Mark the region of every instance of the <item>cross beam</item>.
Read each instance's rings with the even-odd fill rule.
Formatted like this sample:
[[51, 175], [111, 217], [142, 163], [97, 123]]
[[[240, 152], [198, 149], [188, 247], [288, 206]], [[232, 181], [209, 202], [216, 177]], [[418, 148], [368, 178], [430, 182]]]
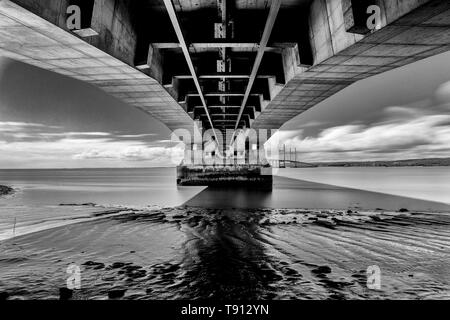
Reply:
[[[218, 38], [216, 42], [199, 42], [189, 44], [189, 49], [208, 49], [231, 48], [240, 48], [251, 49], [256, 50], [260, 46], [256, 43], [251, 43], [231, 42], [221, 41]], [[152, 43], [153, 47], [159, 49], [176, 49], [180, 48], [180, 43]]]
[[192, 60], [190, 56], [189, 50], [185, 40], [173, 5], [172, 0], [163, 0], [171, 21], [176, 34], [190, 71], [202, 103], [209, 121], [210, 125], [213, 130], [216, 141], [218, 141], [212, 120], [210, 116], [207, 104], [200, 85]]
[[238, 129], [240, 121], [252, 89], [265, 51], [277, 16], [281, 5], [281, 0], [272, 0], [269, 15], [267, 19], [264, 31], [257, 54], [256, 58], [249, 81], [242, 103], [237, 121], [236, 120], [235, 131]]

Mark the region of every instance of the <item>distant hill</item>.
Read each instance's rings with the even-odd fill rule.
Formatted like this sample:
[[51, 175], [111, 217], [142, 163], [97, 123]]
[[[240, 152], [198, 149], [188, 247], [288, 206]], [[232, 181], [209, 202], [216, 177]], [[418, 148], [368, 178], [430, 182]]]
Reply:
[[427, 166], [425, 167], [434, 166], [450, 166], [450, 158], [431, 158], [429, 159], [411, 159], [405, 160], [383, 161], [373, 161], [341, 162], [316, 162], [310, 164], [321, 167], [396, 167], [419, 166]]

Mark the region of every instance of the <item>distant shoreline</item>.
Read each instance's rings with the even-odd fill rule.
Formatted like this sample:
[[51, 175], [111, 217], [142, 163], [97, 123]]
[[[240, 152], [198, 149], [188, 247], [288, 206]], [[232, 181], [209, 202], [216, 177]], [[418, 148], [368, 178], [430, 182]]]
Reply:
[[[450, 158], [427, 158], [423, 159], [412, 159], [383, 161], [385, 160], [377, 161], [346, 161], [324, 162], [297, 162], [297, 168], [306, 168], [329, 167], [435, 167], [442, 166], [440, 167], [450, 166]], [[100, 167], [96, 168], [0, 168], [0, 170], [12, 170], [49, 171], [55, 170], [66, 171], [89, 170], [126, 170], [155, 169], [173, 169], [177, 167]], [[290, 166], [295, 166], [293, 162]]]
[[300, 163], [300, 168], [323, 167], [435, 167], [450, 166], [450, 158], [431, 158], [429, 159], [412, 159], [404, 160], [382, 161], [350, 161], [328, 162], [322, 162]]
[[13, 193], [14, 190], [11, 187], [5, 186], [0, 185], [0, 196], [7, 195]]

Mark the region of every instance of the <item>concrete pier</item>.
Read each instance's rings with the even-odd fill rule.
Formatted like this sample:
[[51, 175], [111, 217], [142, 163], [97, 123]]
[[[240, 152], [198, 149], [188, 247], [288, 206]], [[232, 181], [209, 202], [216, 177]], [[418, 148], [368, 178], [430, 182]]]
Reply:
[[177, 169], [177, 184], [180, 186], [200, 186], [223, 187], [243, 187], [261, 190], [272, 190], [273, 181], [272, 170], [271, 166], [251, 165], [240, 165], [236, 166], [179, 166]]

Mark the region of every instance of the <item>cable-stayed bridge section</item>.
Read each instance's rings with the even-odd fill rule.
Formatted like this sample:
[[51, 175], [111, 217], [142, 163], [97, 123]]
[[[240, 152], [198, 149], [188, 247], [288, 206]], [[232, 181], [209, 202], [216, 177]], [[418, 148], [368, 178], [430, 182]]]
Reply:
[[160, 120], [172, 130], [183, 128], [195, 133], [214, 128], [213, 135], [220, 133], [228, 137], [223, 144], [227, 146], [232, 142], [226, 131], [236, 132], [241, 129], [278, 129], [286, 122], [357, 81], [448, 51], [450, 47], [450, 2], [438, 0], [46, 0], [0, 0], [0, 55], [20, 61], [89, 83]]
[[[286, 121], [312, 107], [354, 82], [450, 50], [450, 5], [449, 1], [403, 0], [213, 0], [51, 0], [47, 1], [25, 0], [1, 0], [0, 5], [0, 55], [12, 58], [93, 84], [122, 100], [152, 115], [172, 129], [191, 126], [196, 120], [200, 127], [220, 130], [246, 128], [278, 128]], [[76, 18], [73, 6], [79, 6], [81, 16], [80, 25], [74, 30], [69, 23]], [[377, 13], [366, 10], [375, 5], [381, 10]], [[368, 22], [373, 23], [377, 28], [369, 29]]]

